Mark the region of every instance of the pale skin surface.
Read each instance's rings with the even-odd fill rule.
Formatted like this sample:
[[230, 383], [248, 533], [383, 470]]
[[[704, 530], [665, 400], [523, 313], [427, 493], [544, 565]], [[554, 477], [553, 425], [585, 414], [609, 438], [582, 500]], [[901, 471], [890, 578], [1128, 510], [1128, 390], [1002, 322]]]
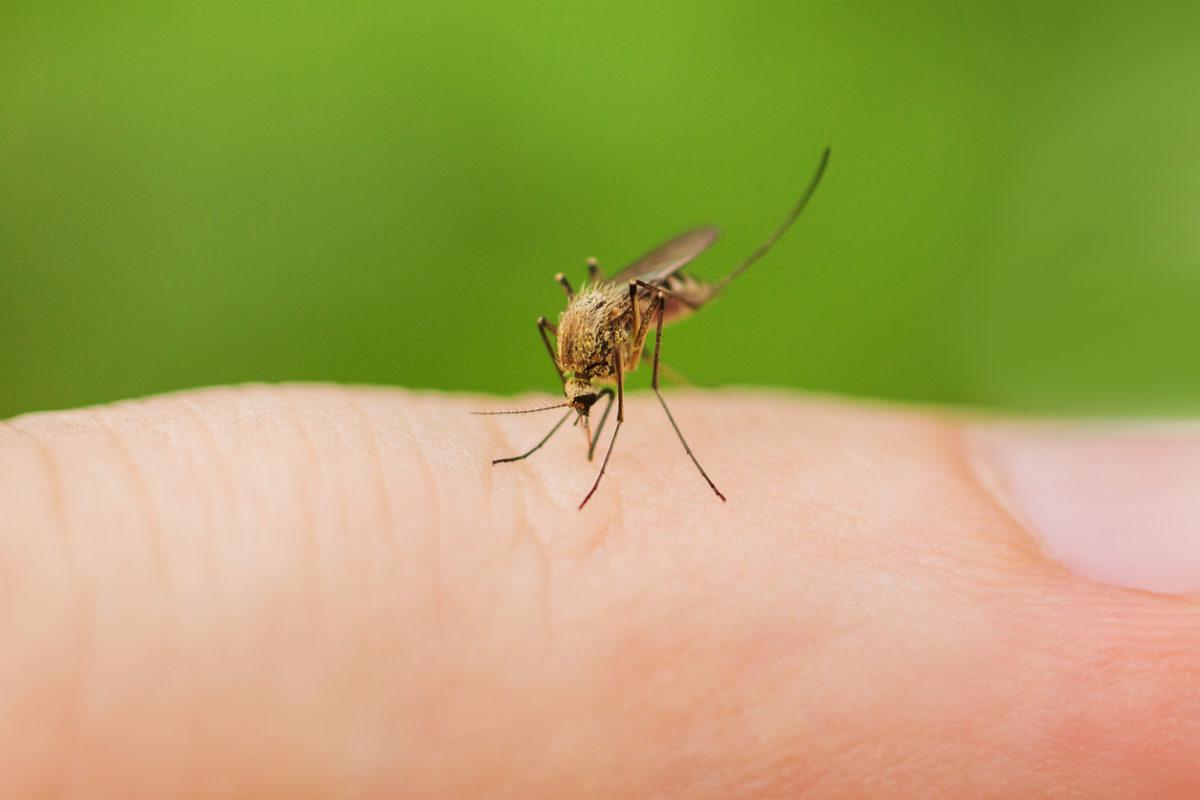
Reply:
[[1035, 540], [981, 485], [967, 464], [960, 420], [934, 413], [781, 394], [673, 392], [667, 395], [682, 429], [729, 502], [716, 499], [684, 455], [652, 395], [634, 392], [606, 480], [583, 512], [575, 509], [596, 474], [578, 431], [567, 427], [532, 459], [493, 468], [488, 460], [521, 452], [542, 437], [556, 416], [470, 417], [468, 410], [510, 408], [513, 401], [320, 386], [215, 389], [81, 411], [25, 416], [0, 426], [0, 797], [160, 797], [865, 798], [1200, 797], [1200, 614], [1195, 600], [1110, 587], [1076, 577], [1042, 555]]

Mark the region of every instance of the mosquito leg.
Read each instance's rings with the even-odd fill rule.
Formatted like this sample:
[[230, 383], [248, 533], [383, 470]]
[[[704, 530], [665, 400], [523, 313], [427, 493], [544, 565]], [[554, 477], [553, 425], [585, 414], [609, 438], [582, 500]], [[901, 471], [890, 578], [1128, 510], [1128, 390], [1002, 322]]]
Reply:
[[594, 257], [587, 260], [588, 277], [589, 281], [593, 286], [606, 280], [606, 277], [603, 271], [599, 266], [597, 261]]
[[518, 456], [496, 459], [492, 461], [493, 465], [518, 461], [527, 458], [543, 446], [562, 425], [572, 412], [568, 411], [541, 441], [528, 451]]
[[[548, 321], [543, 317], [539, 317], [537, 322], [539, 333], [551, 358], [561, 382], [565, 384], [565, 377], [559, 367], [554, 348], [549, 338], [550, 334], [557, 335], [556, 326]], [[542, 447], [564, 423], [572, 412], [568, 411], [549, 432], [532, 448], [521, 455], [493, 460], [492, 464], [508, 463], [525, 459]]]
[[726, 501], [726, 497], [720, 492], [699, 463], [683, 436], [659, 390], [658, 383], [662, 333], [665, 313], [664, 312], [665, 304], [659, 303], [656, 336], [652, 375], [652, 387], [686, 452], [710, 487], [722, 501]]
[[607, 396], [608, 401], [604, 412], [601, 417], [595, 434], [589, 443], [587, 457], [590, 462], [593, 458], [593, 454], [608, 416], [612, 408], [615, 396], [614, 390], [610, 388], [601, 389], [600, 396]]
[[822, 155], [816, 171], [802, 196], [784, 221], [774, 233], [749, 256], [730, 272], [727, 276], [713, 284], [713, 296], [720, 292], [725, 286], [759, 259], [779, 240], [797, 218], [806, 206], [820, 182], [827, 165], [830, 155], [830, 149], [826, 147]]
[[543, 317], [539, 317], [537, 322], [540, 334], [551, 358], [561, 383], [565, 384], [565, 377], [559, 365], [554, 346], [550, 343], [549, 334], [557, 335], [556, 326], [548, 321]]
[[[634, 280], [629, 282], [628, 289], [628, 296], [632, 317], [632, 329], [635, 333], [633, 340], [628, 368], [630, 370], [636, 369], [640, 355], [640, 350], [637, 346], [641, 338], [642, 319], [637, 284]], [[651, 316], [647, 313], [647, 319]]]
[[651, 321], [661, 307], [665, 306], [665, 300], [656, 293], [652, 299], [647, 311], [635, 333], [630, 349], [632, 366], [628, 369], [633, 369], [639, 362], [644, 350], [645, 341]]
[[[662, 298], [656, 294], [651, 297], [650, 304], [641, 318], [640, 323], [636, 325], [633, 337], [629, 347], [629, 362], [626, 366], [626, 372], [637, 368], [644, 351], [644, 347], [650, 324], [654, 318], [660, 304], [666, 304]], [[632, 281], [630, 285], [631, 302], [637, 302], [634, 297], [637, 287]]]
[[609, 445], [599, 473], [594, 484], [579, 506], [580, 511], [596, 491], [603, 476], [612, 453], [618, 433], [623, 422], [623, 381], [622, 358], [619, 350], [615, 359], [616, 369], [617, 397], [618, 415], [612, 438]]
[[650, 284], [640, 280], [635, 280], [630, 282], [647, 290], [658, 294], [664, 297], [668, 297], [681, 303], [691, 309], [695, 310], [700, 308], [701, 304], [695, 302], [687, 299], [667, 289]]
[[555, 279], [564, 289], [569, 299], [574, 297], [575, 292], [568, 280], [563, 273], [557, 273]]

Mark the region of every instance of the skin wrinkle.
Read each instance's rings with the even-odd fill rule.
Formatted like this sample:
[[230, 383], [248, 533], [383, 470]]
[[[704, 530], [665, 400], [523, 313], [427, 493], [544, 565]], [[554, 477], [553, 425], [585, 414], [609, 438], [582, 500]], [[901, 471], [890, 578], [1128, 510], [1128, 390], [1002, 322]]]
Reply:
[[583, 572], [588, 568], [594, 556], [599, 552], [605, 552], [606, 558], [610, 557], [608, 546], [611, 537], [625, 535], [627, 531], [624, 521], [624, 492], [618, 492], [618, 500], [620, 507], [617, 511], [609, 512], [605, 519], [588, 527], [583, 538], [585, 545], [580, 552], [575, 565], [575, 572]]
[[71, 755], [82, 739], [83, 720], [88, 703], [91, 667], [94, 663], [93, 644], [95, 624], [91, 610], [93, 583], [79, 562], [79, 550], [67, 520], [66, 493], [61, 473], [55, 464], [55, 456], [49, 444], [37, 435], [20, 427], [20, 419], [10, 422], [0, 421], [1, 426], [32, 442], [44, 469], [50, 502], [50, 514], [58, 534], [58, 540], [70, 569], [73, 589], [71, 630], [75, 637], [74, 657], [66, 661], [72, 666], [70, 678], [64, 682], [62, 728], [55, 740], [58, 746], [52, 750], [56, 762], [47, 772], [43, 789], [47, 796], [53, 796], [74, 785], [76, 761]]
[[[195, 429], [202, 433], [209, 448], [223, 495], [210, 504], [210, 518], [215, 519], [218, 508], [217, 503], [236, 504], [240, 501], [234, 468], [205, 410], [186, 391], [173, 396], [197, 424]], [[229, 585], [229, 576], [226, 570], [222, 569], [220, 547], [220, 538], [213, 536], [208, 539], [208, 546], [200, 548], [208, 559], [209, 582], [211, 590], [206, 599], [214, 607], [215, 620], [234, 621], [233, 600]]]
[[359, 417], [363, 424], [373, 471], [381, 508], [382, 525], [381, 529], [384, 533], [384, 543], [393, 555], [398, 552], [398, 546], [395, 538], [399, 531], [398, 519], [393, 509], [391, 496], [387, 483], [387, 474], [384, 467], [384, 461], [379, 442], [380, 429], [376, 420], [354, 396], [351, 391], [343, 390], [343, 398]]
[[[308, 492], [300, 491], [298, 501], [302, 508], [305, 521], [303, 525], [304, 573], [308, 591], [303, 594], [311, 599], [311, 609], [319, 621], [322, 617], [324, 606], [323, 598], [324, 590], [319, 567], [322, 561], [322, 550], [319, 533], [317, 529], [317, 518], [314, 501]], [[303, 414], [293, 398], [291, 387], [280, 387], [282, 396], [295, 421], [297, 433], [308, 460], [309, 468], [308, 473], [315, 479], [319, 479], [321, 461]]]
[[412, 408], [406, 408], [403, 412], [405, 424], [404, 429], [412, 432], [414, 446], [409, 451], [414, 454], [420, 467], [419, 472], [429, 490], [424, 494], [434, 499], [429, 505], [433, 513], [429, 530], [421, 533], [425, 539], [429, 549], [430, 589], [433, 612], [443, 624], [447, 615], [449, 594], [446, 584], [446, 572], [443, 549], [445, 537], [441, 531], [444, 519], [436, 474], [430, 461], [424, 451], [426, 442], [415, 432], [420, 430]]
[[[321, 551], [332, 554], [343, 563], [356, 564], [360, 585], [367, 587], [374, 593], [379, 593], [378, 568], [369, 556], [371, 543], [366, 536], [352, 536], [348, 542], [339, 536], [341, 532], [365, 529], [355, 517], [356, 503], [349, 501], [344, 491], [334, 491], [342, 487], [330, 486], [329, 503], [336, 507], [336, 516], [340, 525], [329, 524], [327, 532], [338, 539], [328, 542], [329, 546]], [[335, 446], [348, 448], [350, 453], [357, 454], [361, 445], [359, 439], [366, 434], [355, 427], [348, 431], [343, 424], [345, 417], [353, 417], [356, 422], [361, 423], [354, 408], [345, 402], [345, 398], [337, 397], [346, 407], [338, 406], [336, 410], [325, 408], [321, 409], [327, 419], [332, 418], [336, 420], [339, 434]], [[344, 463], [342, 459], [347, 457], [342, 452], [327, 453], [321, 460], [321, 468], [327, 463], [336, 463], [339, 472], [357, 462]], [[324, 473], [323, 484], [332, 483]], [[344, 391], [343, 387], [337, 387], [335, 396]], [[325, 529], [317, 528], [321, 533], [325, 533]], [[318, 562], [319, 567], [325, 566]]]
[[217, 435], [203, 410], [188, 395], [182, 394], [175, 397], [190, 414], [197, 423], [197, 427], [205, 436], [214, 455], [220, 482], [224, 488], [226, 499], [231, 499], [236, 497], [234, 473], [231, 466], [223, 456]]
[[523, 549], [521, 544], [528, 543], [528, 548], [534, 552], [532, 556], [536, 561], [539, 575], [541, 620], [547, 635], [551, 632], [554, 620], [551, 557], [547, 543], [538, 534], [536, 526], [528, 524], [532, 517], [527, 493], [521, 493], [520, 501], [523, 519], [513, 526], [512, 544], [508, 549], [510, 557], [519, 557]]
[[952, 455], [955, 473], [966, 481], [971, 491], [972, 507], [981, 509], [976, 518], [988, 524], [1002, 519], [1011, 530], [1020, 530], [1024, 536], [1018, 537], [1007, 535], [999, 539], [1009, 548], [1009, 558], [1044, 562], [1044, 554], [1039, 538], [1015, 512], [1013, 508], [1007, 506], [999, 500], [999, 494], [986, 485], [970, 443], [971, 435], [965, 428], [965, 422], [959, 425], [951, 428], [947, 435], [953, 438], [953, 446], [949, 451]]
[[[566, 521], [565, 529], [569, 538], [565, 547], [553, 547], [553, 538], [563, 535], [564, 529], [551, 530], [547, 539], [539, 539], [548, 552], [566, 554], [567, 559], [557, 558], [553, 563], [558, 563], [550, 578], [565, 587], [563, 593], [568, 594], [581, 578], [592, 572], [597, 554], [603, 554], [605, 574], [612, 575], [612, 555], [610, 546], [615, 536], [618, 541], [627, 534], [623, 510], [624, 490], [621, 480], [612, 481], [611, 492], [617, 501], [596, 502], [602, 489], [583, 510], [577, 509], [578, 501], [591, 485], [603, 456], [603, 442], [597, 448], [597, 456], [591, 461], [586, 460], [586, 445], [579, 451], [574, 443], [567, 442], [568, 458], [588, 466], [580, 472], [586, 477], [583, 483], [570, 489], [564, 504], [561, 492], [556, 496], [543, 477], [543, 470], [533, 470], [534, 476], [548, 504], [556, 508]], [[610, 471], [606, 473], [602, 488], [612, 480], [611, 462]], [[609, 434], [614, 421], [609, 419]]]
[[122, 435], [115, 430], [110, 415], [113, 411], [106, 409], [99, 409], [96, 416], [106, 428], [115, 450], [125, 465], [133, 487], [141, 499], [147, 527], [147, 540], [148, 548], [158, 579], [163, 587], [171, 584], [165, 549], [166, 543], [166, 534], [161, 519], [155, 509], [149, 486], [129, 446]]
[[[201, 431], [209, 445], [226, 501], [233, 502], [237, 495], [232, 467], [223, 453], [216, 434], [202, 409], [186, 395], [180, 395], [181, 404], [197, 423], [197, 427]], [[227, 620], [232, 618], [232, 614], [228, 588], [225, 584], [225, 575], [219, 564], [219, 555], [214, 547], [210, 546], [202, 549], [208, 556], [207, 567], [212, 587], [210, 598], [216, 609], [218, 617]]]
[[[198, 428], [208, 443], [224, 495], [223, 500], [230, 504], [236, 503], [239, 493], [235, 486], [236, 480], [234, 468], [222, 446], [216, 432], [203, 408], [186, 395], [178, 395], [182, 405], [197, 423]], [[227, 572], [221, 569], [220, 553], [216, 552], [218, 540], [212, 536], [207, 547], [202, 548], [209, 558], [208, 568], [212, 590], [208, 600], [214, 605], [218, 619], [233, 620], [233, 604], [230, 598]]]
[[[541, 593], [541, 617], [545, 630], [549, 631], [552, 618], [549, 555], [546, 544], [538, 535], [536, 526], [532, 524], [528, 493], [522, 492], [517, 496], [520, 507], [519, 519], [514, 520], [513, 531], [509, 545], [506, 549], [508, 556], [516, 558], [522, 551], [522, 544], [528, 541], [535, 552], [542, 586]], [[489, 464], [486, 482], [488, 487], [486, 507], [495, 508], [497, 500], [494, 477], [496, 469], [507, 465]], [[511, 445], [503, 431], [503, 427], [496, 424], [496, 417], [490, 420], [490, 439], [501, 438], [507, 445]]]
[[50, 510], [62, 549], [74, 568], [78, 569], [78, 549], [74, 540], [70, 534], [67, 519], [65, 494], [61, 475], [55, 465], [53, 456], [47, 444], [38, 436], [20, 427], [20, 418], [7, 422], [0, 419], [0, 426], [33, 443], [35, 450], [38, 454], [47, 476], [47, 488], [50, 495]]
[[[546, 633], [552, 629], [554, 618], [554, 586], [551, 551], [548, 542], [539, 535], [539, 527], [532, 523], [533, 517], [530, 504], [531, 492], [518, 492], [518, 499], [521, 509], [519, 518], [512, 527], [513, 533], [507, 552], [513, 557], [520, 556], [523, 542], [528, 542], [534, 553], [532, 557], [536, 559], [539, 573], [541, 617]], [[494, 475], [496, 470], [521, 465], [524, 461], [513, 464], [489, 464], [488, 489], [488, 507], [494, 508], [496, 503], [495, 482]], [[500, 439], [508, 447], [512, 447], [512, 442], [505, 433], [505, 426], [498, 423], [503, 417], [493, 416], [488, 419], [491, 440]], [[533, 470], [535, 483], [540, 493], [552, 502], [552, 492], [544, 480], [539, 477], [541, 471]]]

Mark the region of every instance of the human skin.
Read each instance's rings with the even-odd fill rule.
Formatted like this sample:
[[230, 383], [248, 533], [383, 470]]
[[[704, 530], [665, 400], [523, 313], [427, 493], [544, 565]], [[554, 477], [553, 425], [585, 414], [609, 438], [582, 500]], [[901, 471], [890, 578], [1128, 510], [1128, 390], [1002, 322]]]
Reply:
[[530, 460], [492, 467], [489, 460], [527, 450], [554, 423], [554, 413], [472, 418], [467, 411], [512, 407], [511, 400], [321, 385], [211, 389], [75, 411], [27, 415], [0, 427], [0, 797], [825, 798], [1195, 798], [1200, 793], [1200, 608], [1193, 598], [1118, 587], [1078, 576], [1046, 554], [1036, 535], [986, 479], [977, 429], [963, 416], [777, 393], [670, 393], [679, 426], [728, 501], [721, 503], [689, 463], [652, 395], [633, 394], [608, 473], [584, 511], [576, 509], [598, 471], [578, 430], [566, 427]]

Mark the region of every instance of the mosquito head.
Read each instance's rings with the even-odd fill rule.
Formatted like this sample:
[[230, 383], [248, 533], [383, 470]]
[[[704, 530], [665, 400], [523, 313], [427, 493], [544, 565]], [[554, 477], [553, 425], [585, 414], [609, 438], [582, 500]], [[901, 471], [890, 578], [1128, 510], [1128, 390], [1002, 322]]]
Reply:
[[571, 376], [565, 383], [564, 390], [568, 405], [578, 411], [581, 416], [587, 416], [591, 407], [599, 398], [599, 392], [588, 380]]

